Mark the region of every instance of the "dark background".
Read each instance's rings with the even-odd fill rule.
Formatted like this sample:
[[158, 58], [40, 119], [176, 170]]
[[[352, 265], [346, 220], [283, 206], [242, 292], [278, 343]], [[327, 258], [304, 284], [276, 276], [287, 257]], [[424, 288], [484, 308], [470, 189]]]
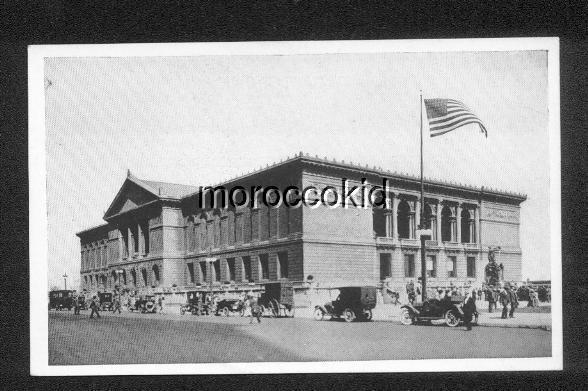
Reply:
[[[582, 387], [588, 362], [585, 335], [588, 305], [586, 245], [588, 241], [586, 230], [587, 151], [586, 136], [588, 106], [586, 65], [588, 48], [586, 19], [588, 8], [587, 2], [531, 1], [502, 2], [430, 1], [258, 1], [158, 1], [124, 2], [92, 1], [80, 6], [66, 0], [52, 0], [0, 5], [0, 152], [4, 186], [1, 197], [1, 241], [2, 288], [0, 321], [2, 325], [1, 346], [3, 356], [0, 372], [6, 389], [22, 388], [75, 389], [81, 388], [100, 389], [138, 388], [169, 389], [172, 381], [185, 388], [211, 389], [322, 388], [368, 388], [452, 388], [459, 389], [484, 388], [501, 389]], [[301, 375], [157, 377], [29, 378], [28, 250], [27, 91], [27, 44], [59, 44], [236, 41], [465, 38], [535, 37], [555, 36], [560, 37], [561, 85], [562, 222], [564, 325], [564, 372], [536, 373], [396, 374], [327, 374]], [[498, 341], [488, 341], [500, 349], [509, 349]], [[383, 348], [391, 348], [386, 341]]]

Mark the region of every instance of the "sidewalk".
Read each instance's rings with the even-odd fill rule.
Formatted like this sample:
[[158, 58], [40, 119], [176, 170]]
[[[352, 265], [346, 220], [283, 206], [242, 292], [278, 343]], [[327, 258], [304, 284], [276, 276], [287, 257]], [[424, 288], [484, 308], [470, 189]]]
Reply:
[[[529, 328], [551, 330], [551, 313], [515, 313], [515, 317], [511, 319], [501, 319], [501, 310], [491, 313], [483, 312], [479, 314], [478, 326], [489, 327], [518, 328]], [[387, 321], [399, 323], [400, 311], [401, 305], [383, 304], [378, 304], [373, 311], [373, 320], [382, 321]], [[296, 317], [303, 317], [313, 318], [313, 308], [296, 308]]]

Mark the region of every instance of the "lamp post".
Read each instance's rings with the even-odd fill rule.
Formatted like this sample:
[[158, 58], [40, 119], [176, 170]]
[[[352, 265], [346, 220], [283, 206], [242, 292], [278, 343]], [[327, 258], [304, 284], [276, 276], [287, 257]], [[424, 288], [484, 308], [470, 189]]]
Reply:
[[62, 276], [64, 279], [64, 290], [67, 290], [67, 278], [68, 276], [65, 272], [63, 276]]

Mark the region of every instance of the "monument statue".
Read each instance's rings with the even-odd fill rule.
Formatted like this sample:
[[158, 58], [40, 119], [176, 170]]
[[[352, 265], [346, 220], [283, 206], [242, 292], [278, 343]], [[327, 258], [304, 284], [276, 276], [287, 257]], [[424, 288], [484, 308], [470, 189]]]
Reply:
[[497, 286], [503, 278], [503, 270], [504, 268], [502, 264], [497, 264], [496, 259], [496, 252], [500, 250], [500, 247], [489, 247], [488, 258], [489, 261], [485, 268], [485, 281], [487, 285], [492, 286]]

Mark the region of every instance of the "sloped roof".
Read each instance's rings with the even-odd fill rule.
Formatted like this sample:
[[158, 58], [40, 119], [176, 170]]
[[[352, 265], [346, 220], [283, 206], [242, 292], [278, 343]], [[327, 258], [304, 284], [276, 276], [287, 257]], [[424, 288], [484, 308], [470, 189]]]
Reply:
[[145, 184], [154, 190], [158, 196], [171, 198], [175, 198], [180, 199], [189, 194], [196, 192], [199, 188], [196, 186], [163, 182], [155, 181], [150, 181], [134, 178]]

